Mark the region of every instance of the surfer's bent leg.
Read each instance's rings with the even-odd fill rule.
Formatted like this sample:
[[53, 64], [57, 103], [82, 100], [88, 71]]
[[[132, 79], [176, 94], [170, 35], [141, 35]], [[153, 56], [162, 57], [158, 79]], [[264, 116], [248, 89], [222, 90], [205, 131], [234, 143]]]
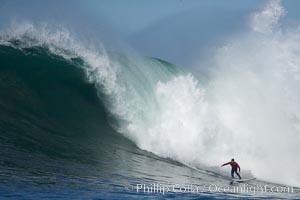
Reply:
[[234, 178], [234, 174], [235, 170], [233, 169], [232, 168], [231, 173], [232, 178]]
[[237, 171], [236, 169], [235, 173], [238, 175], [239, 179], [241, 179], [241, 177]]

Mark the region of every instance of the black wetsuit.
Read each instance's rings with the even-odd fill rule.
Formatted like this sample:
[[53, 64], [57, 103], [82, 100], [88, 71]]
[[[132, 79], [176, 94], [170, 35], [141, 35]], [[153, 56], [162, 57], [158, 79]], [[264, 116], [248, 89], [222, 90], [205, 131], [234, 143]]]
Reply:
[[236, 173], [240, 180], [241, 178], [241, 177], [238, 172], [237, 169], [237, 168], [232, 167], [231, 174], [232, 178], [234, 178], [234, 173]]

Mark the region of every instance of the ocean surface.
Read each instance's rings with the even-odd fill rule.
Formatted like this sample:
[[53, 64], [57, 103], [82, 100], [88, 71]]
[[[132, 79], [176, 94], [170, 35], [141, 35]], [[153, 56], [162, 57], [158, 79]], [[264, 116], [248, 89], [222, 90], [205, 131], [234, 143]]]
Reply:
[[[279, 20], [287, 13], [278, 1], [271, 1], [260, 11], [252, 14], [251, 29], [233, 36], [227, 44], [219, 48], [207, 61], [200, 74], [157, 58], [143, 56], [131, 49], [112, 51], [97, 42], [84, 40], [66, 27], [25, 21], [11, 23], [10, 27], [0, 31], [0, 199], [242, 199], [300, 199], [299, 145], [300, 141], [300, 90], [299, 86], [300, 68], [300, 41], [298, 29], [281, 30]], [[243, 183], [231, 182], [230, 167], [219, 167], [233, 156], [240, 165], [242, 178], [257, 178]]]

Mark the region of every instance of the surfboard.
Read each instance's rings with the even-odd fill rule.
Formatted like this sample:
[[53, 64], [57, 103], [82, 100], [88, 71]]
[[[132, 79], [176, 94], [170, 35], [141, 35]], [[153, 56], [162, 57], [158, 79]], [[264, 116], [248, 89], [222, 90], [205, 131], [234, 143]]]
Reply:
[[255, 180], [257, 178], [250, 178], [248, 179], [232, 179], [232, 181], [236, 182], [240, 182], [238, 183], [242, 182], [246, 182], [251, 180]]

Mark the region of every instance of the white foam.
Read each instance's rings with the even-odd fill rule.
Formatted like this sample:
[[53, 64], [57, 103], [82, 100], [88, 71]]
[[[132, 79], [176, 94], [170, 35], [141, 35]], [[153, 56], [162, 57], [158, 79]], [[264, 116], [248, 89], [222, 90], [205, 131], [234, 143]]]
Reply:
[[[270, 1], [262, 11], [254, 14], [251, 23], [254, 32], [250, 32], [230, 40], [227, 45], [217, 51], [214, 58], [215, 62], [214, 71], [210, 74], [211, 80], [207, 85], [201, 87], [192, 75], [182, 75], [164, 83], [160, 82], [156, 84], [154, 95], [157, 106], [154, 117], [149, 121], [141, 123], [139, 119], [135, 118], [131, 119], [126, 131], [135, 142], [142, 148], [164, 157], [169, 157], [185, 163], [196, 165], [204, 164], [213, 166], [217, 166], [233, 157], [240, 163], [243, 169], [250, 169], [258, 178], [284, 184], [299, 186], [300, 180], [299, 171], [300, 157], [296, 155], [300, 150], [300, 135], [299, 131], [300, 121], [300, 90], [299, 86], [300, 50], [299, 30], [281, 32], [278, 22], [285, 12], [278, 1]], [[147, 115], [148, 110], [145, 106], [143, 114]]]
[[279, 20], [288, 12], [280, 5], [281, 1], [282, 0], [269, 0], [269, 1], [266, 5], [263, 10], [260, 11], [253, 14], [251, 18], [251, 26], [253, 30], [262, 33], [269, 34], [267, 33], [272, 33], [274, 29], [278, 26], [279, 22]]

